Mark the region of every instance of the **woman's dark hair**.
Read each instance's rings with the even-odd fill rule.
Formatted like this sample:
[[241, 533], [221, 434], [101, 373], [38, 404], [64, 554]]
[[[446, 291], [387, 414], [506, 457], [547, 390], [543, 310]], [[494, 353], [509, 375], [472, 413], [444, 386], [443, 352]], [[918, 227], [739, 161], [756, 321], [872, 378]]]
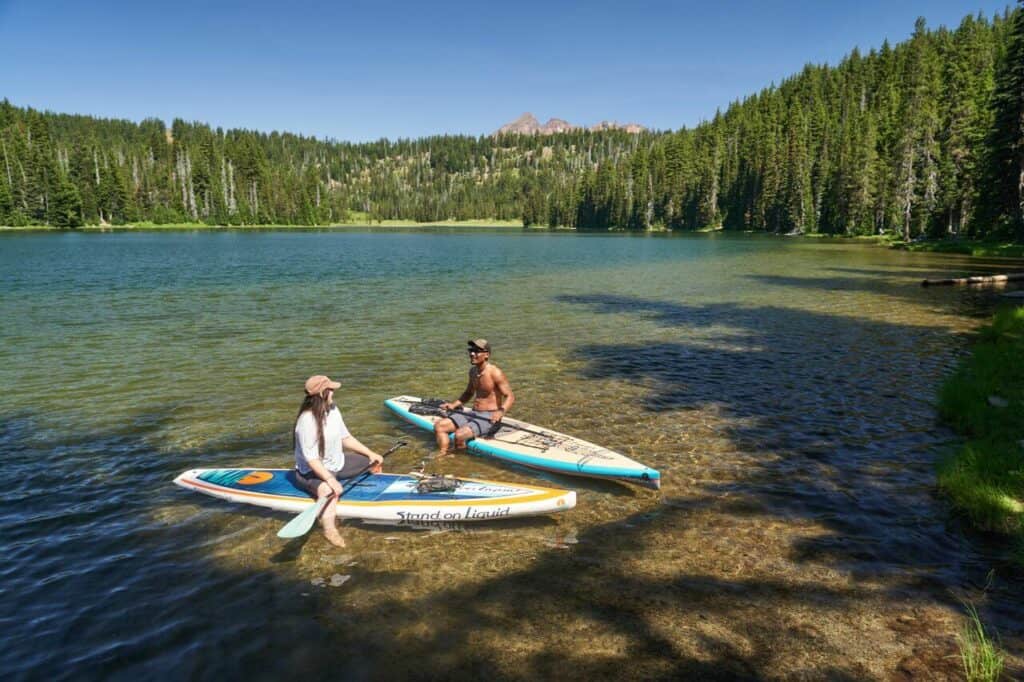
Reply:
[[[300, 407], [296, 418], [295, 425], [297, 427], [298, 421], [302, 414], [308, 410], [312, 412], [317, 428], [317, 433], [320, 459], [324, 459], [325, 451], [324, 424], [326, 416], [330, 409], [326, 396], [326, 390], [324, 394], [306, 395]], [[296, 445], [295, 439], [294, 428], [293, 428], [293, 451]]]

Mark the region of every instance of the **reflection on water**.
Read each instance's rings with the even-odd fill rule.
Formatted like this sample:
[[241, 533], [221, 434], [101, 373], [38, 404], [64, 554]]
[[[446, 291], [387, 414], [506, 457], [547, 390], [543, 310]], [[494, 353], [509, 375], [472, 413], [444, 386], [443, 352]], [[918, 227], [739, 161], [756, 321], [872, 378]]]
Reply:
[[[933, 401], [937, 384], [965, 349], [964, 334], [1000, 300], [988, 289], [921, 289], [920, 279], [1001, 270], [1006, 263], [893, 252], [871, 247], [753, 238], [387, 232], [20, 235], [0, 238], [0, 450], [3, 454], [1, 618], [5, 634], [0, 669], [37, 674], [59, 662], [64, 677], [151, 674], [174, 677], [319, 675], [328, 666], [351, 678], [422, 674], [513, 677], [730, 676], [888, 677], [896, 672], [954, 673], [961, 598], [977, 600], [1011, 652], [1021, 652], [1020, 585], [1001, 567], [987, 597], [981, 595], [992, 560], [983, 544], [969, 544], [933, 490], [933, 467], [951, 435], [936, 422]], [[662, 494], [623, 485], [545, 475], [463, 455], [432, 466], [445, 473], [576, 488], [579, 506], [564, 515], [475, 526], [413, 529], [354, 523], [344, 528], [350, 547], [336, 551], [315, 534], [285, 544], [274, 535], [288, 517], [184, 493], [169, 482], [181, 470], [198, 466], [286, 466], [292, 422], [306, 375], [323, 372], [342, 379], [341, 406], [357, 437], [381, 451], [402, 437], [411, 445], [389, 459], [389, 469], [406, 471], [432, 452], [429, 436], [391, 418], [381, 400], [400, 393], [454, 397], [465, 385], [464, 339], [487, 336], [517, 393], [516, 416], [615, 448], [663, 472]]]

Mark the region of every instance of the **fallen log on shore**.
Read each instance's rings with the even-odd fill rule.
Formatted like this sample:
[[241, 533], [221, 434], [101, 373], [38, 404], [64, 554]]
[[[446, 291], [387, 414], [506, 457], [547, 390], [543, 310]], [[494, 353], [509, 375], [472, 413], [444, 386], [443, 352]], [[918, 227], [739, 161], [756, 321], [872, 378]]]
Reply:
[[961, 285], [1001, 283], [1019, 280], [1024, 281], [1024, 272], [998, 275], [984, 276], [974, 276], [962, 278], [944, 279], [931, 280], [927, 279], [923, 280], [921, 284], [926, 287], [940, 285]]

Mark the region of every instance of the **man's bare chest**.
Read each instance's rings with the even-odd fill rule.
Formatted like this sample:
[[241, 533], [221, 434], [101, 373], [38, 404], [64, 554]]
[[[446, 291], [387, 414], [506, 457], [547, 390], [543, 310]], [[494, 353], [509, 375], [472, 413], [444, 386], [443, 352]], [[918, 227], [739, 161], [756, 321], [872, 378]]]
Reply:
[[495, 383], [489, 371], [481, 371], [474, 369], [471, 373], [471, 381], [473, 386], [477, 393], [484, 394], [493, 392], [495, 388]]

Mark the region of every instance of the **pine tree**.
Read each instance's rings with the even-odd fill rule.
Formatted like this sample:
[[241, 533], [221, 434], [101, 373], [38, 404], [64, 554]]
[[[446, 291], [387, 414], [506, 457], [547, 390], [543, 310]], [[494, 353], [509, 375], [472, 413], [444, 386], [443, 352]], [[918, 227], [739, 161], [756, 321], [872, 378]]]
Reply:
[[923, 17], [916, 21], [914, 34], [908, 46], [909, 52], [903, 66], [905, 88], [900, 109], [901, 126], [896, 164], [897, 191], [904, 239], [909, 240], [916, 234], [920, 234], [930, 209], [934, 206], [937, 189], [937, 154], [936, 63]]
[[0, 226], [11, 226], [15, 224], [15, 210], [13, 198], [10, 191], [10, 186], [6, 178], [0, 177]]
[[74, 228], [82, 225], [82, 204], [77, 190], [71, 182], [64, 178], [60, 178], [57, 182], [49, 207], [49, 212], [47, 218], [49, 224], [59, 228]]
[[628, 180], [629, 194], [626, 204], [626, 210], [628, 214], [626, 221], [629, 229], [642, 231], [650, 229], [653, 212], [652, 181], [648, 164], [647, 150], [643, 147], [639, 147], [632, 155]]
[[794, 101], [789, 108], [789, 115], [786, 122], [786, 156], [787, 180], [784, 192], [784, 221], [783, 228], [787, 231], [805, 232], [810, 227], [812, 203], [811, 172], [811, 160], [807, 144], [807, 122], [800, 101]]
[[993, 52], [991, 42], [984, 39], [993, 32], [979, 19], [969, 16], [963, 20], [951, 39], [945, 61], [944, 89], [946, 102], [940, 139], [943, 152], [942, 157], [941, 216], [945, 233], [954, 236], [962, 234], [973, 219], [980, 155], [984, 145], [984, 132], [989, 126], [987, 107], [993, 86]]
[[1024, 240], [1024, 0], [1018, 0], [1018, 6], [1011, 17], [1007, 46], [998, 68], [993, 104], [994, 122], [989, 141], [988, 178], [986, 196], [989, 219], [1019, 240]]

